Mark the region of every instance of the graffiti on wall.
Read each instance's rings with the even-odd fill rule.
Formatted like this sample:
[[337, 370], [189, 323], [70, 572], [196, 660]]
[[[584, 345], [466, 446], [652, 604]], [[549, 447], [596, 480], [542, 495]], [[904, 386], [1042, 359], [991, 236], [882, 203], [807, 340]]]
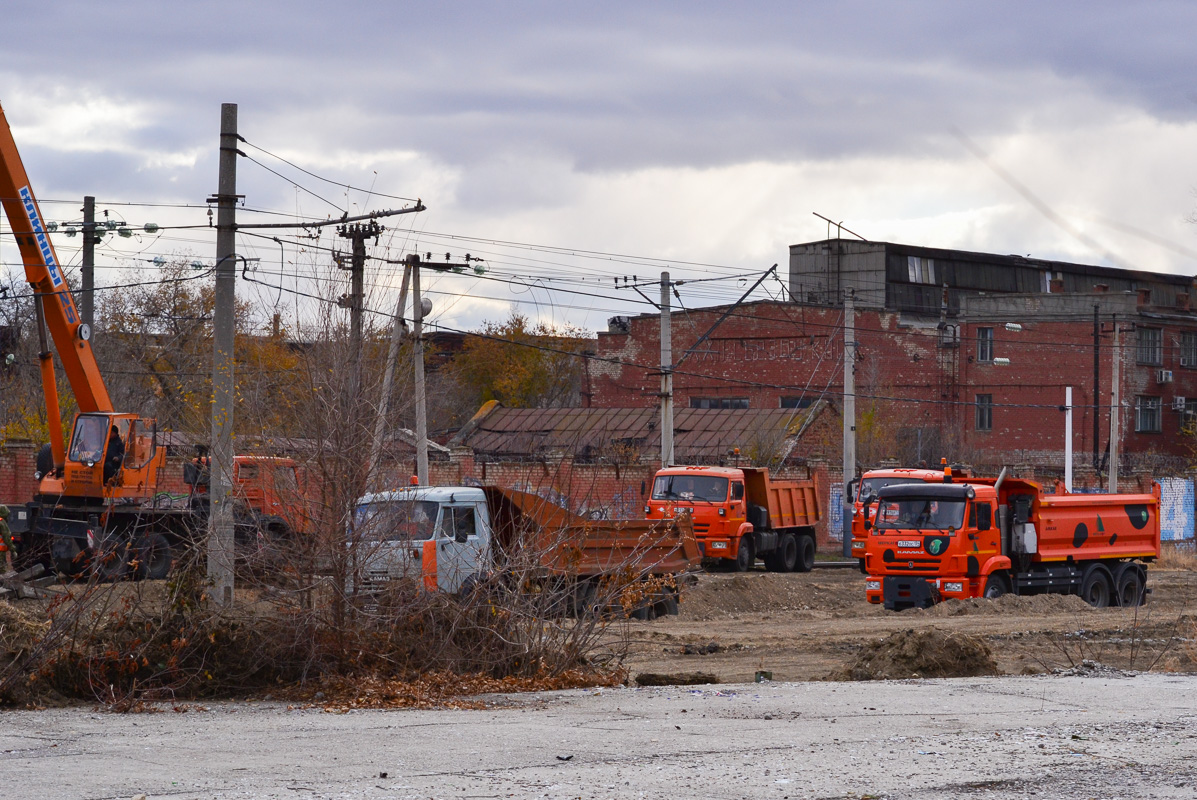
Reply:
[[1163, 478], [1159, 480], [1161, 488], [1160, 519], [1161, 531], [1161, 540], [1177, 542], [1194, 539], [1194, 485], [1192, 481], [1180, 478]]
[[829, 500], [827, 512], [828, 528], [828, 540], [838, 542], [843, 542], [843, 488], [839, 485], [832, 485], [829, 489]]

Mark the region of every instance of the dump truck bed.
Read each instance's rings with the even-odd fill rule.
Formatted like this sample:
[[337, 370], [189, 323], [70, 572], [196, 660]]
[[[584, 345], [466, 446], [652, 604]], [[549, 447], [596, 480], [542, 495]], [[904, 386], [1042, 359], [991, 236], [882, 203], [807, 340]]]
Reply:
[[701, 557], [688, 516], [663, 520], [628, 519], [596, 520], [580, 516], [535, 494], [493, 486], [484, 488], [492, 520], [496, 557], [501, 560], [533, 563], [549, 574], [583, 577], [622, 573], [627, 575], [679, 573], [698, 565]]

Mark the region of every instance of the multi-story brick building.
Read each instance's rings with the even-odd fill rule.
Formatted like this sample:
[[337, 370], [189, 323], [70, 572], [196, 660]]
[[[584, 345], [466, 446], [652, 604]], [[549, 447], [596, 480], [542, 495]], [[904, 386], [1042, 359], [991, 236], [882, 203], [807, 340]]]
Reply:
[[[675, 403], [681, 408], [802, 408], [823, 397], [838, 404], [842, 394], [846, 294], [853, 296], [859, 452], [862, 467], [891, 456], [907, 463], [944, 457], [980, 466], [1025, 465], [1048, 475], [1063, 471], [1066, 387], [1072, 387], [1074, 464], [1079, 476], [1108, 468], [1112, 400], [1117, 393], [1120, 471], [1181, 469], [1190, 456], [1191, 439], [1182, 429], [1197, 416], [1197, 316], [1190, 307], [1192, 280], [1184, 276], [875, 242], [832, 240], [791, 246], [788, 302], [766, 301], [739, 305], [702, 344], [694, 345], [728, 307], [673, 313], [671, 324], [675, 364], [688, 352], [674, 376]], [[613, 407], [658, 403], [660, 317], [654, 314], [614, 319], [600, 339], [588, 374], [590, 405]]]

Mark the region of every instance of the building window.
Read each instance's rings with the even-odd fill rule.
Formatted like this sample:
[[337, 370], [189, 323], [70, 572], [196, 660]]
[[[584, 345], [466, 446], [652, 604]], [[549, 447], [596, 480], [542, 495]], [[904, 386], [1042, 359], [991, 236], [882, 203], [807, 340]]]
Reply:
[[801, 396], [781, 396], [779, 402], [779, 408], [802, 409], [810, 407], [813, 403], [815, 398], [806, 394]]
[[1161, 398], [1157, 396], [1137, 396], [1136, 401], [1136, 413], [1135, 432], [1157, 433], [1161, 431]]
[[1197, 421], [1197, 399], [1186, 399], [1181, 414], [1181, 424], [1183, 428], [1191, 429]]
[[1141, 327], [1138, 331], [1137, 350], [1137, 362], [1141, 364], [1158, 366], [1163, 364], [1163, 344], [1162, 329]]
[[749, 409], [749, 398], [709, 397], [691, 397], [690, 399], [690, 408], [699, 409]]
[[1183, 367], [1197, 367], [1197, 331], [1183, 331], [1181, 334], [1181, 344], [1180, 365]]
[[934, 285], [936, 282], [934, 259], [908, 256], [908, 276], [911, 283], [929, 284]]
[[993, 403], [992, 394], [977, 394], [975, 406], [975, 428], [979, 431], [987, 431], [992, 430]]
[[993, 336], [994, 329], [991, 327], [977, 327], [977, 360], [981, 362], [992, 362], [994, 357], [993, 344], [994, 343]]

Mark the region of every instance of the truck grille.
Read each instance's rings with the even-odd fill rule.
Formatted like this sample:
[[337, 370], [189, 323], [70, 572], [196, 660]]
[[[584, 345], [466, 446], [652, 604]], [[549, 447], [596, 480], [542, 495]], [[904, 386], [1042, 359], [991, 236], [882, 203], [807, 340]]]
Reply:
[[710, 527], [710, 523], [702, 523], [695, 522], [693, 525], [693, 529], [695, 533], [705, 533], [709, 531]]

